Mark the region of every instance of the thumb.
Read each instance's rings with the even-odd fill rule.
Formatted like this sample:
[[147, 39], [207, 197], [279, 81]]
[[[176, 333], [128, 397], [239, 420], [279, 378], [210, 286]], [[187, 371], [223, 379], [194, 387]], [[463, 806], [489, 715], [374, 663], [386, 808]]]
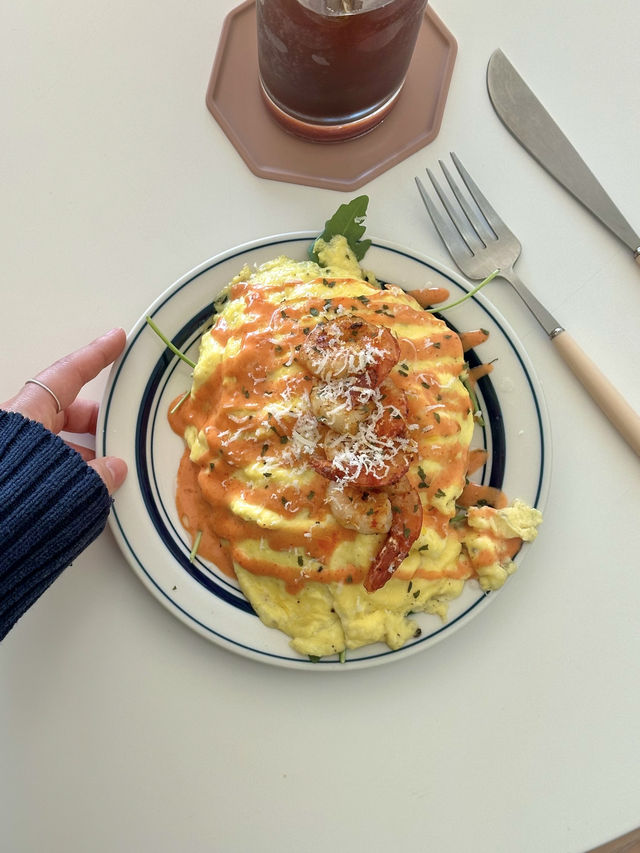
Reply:
[[117, 457], [102, 457], [87, 462], [98, 474], [104, 482], [110, 494], [113, 494], [123, 483], [127, 474], [127, 466], [124, 460]]

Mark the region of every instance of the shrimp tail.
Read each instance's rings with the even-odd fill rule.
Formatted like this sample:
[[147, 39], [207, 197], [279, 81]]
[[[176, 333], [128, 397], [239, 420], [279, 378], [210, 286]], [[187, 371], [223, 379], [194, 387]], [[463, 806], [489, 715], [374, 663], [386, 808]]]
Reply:
[[388, 535], [373, 561], [363, 582], [364, 588], [371, 593], [383, 587], [409, 553], [412, 545], [420, 535], [423, 517], [421, 501], [417, 490], [412, 486], [407, 478], [403, 477], [400, 481], [388, 490], [389, 497], [391, 501], [393, 518]]

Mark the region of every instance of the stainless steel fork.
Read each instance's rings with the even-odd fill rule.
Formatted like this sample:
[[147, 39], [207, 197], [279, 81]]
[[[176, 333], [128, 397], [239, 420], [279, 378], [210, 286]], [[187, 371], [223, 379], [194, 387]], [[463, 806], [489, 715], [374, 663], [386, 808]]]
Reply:
[[456, 264], [467, 277], [473, 280], [482, 280], [498, 270], [497, 275], [510, 283], [545, 331], [564, 360], [608, 418], [636, 453], [640, 456], [640, 418], [589, 357], [582, 350], [564, 328], [528, 289], [512, 268], [521, 254], [521, 244], [492, 207], [453, 151], [450, 156], [469, 194], [469, 200], [444, 163], [439, 162], [454, 199], [447, 194], [431, 171], [427, 168], [427, 174], [446, 213], [441, 213], [420, 179], [416, 178], [418, 189], [436, 229]]

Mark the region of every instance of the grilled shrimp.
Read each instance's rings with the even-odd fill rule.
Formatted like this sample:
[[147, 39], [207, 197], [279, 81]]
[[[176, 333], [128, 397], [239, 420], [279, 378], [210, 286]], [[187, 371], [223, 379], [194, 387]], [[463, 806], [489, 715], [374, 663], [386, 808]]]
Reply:
[[406, 476], [385, 491], [389, 499], [392, 512], [392, 519], [387, 537], [373, 561], [364, 580], [364, 587], [369, 592], [373, 592], [384, 586], [401, 563], [408, 555], [412, 545], [420, 535], [423, 517], [421, 501], [418, 492], [411, 484]]
[[369, 593], [379, 589], [387, 582], [403, 560], [408, 556], [413, 543], [420, 535], [423, 517], [421, 501], [417, 491], [405, 476], [395, 484], [380, 490], [365, 490], [352, 486], [341, 486], [331, 483], [327, 490], [327, 498], [332, 514], [341, 525], [363, 534], [388, 533], [386, 538], [373, 561], [364, 580], [364, 587]]
[[310, 390], [310, 401], [311, 409], [317, 420], [336, 432], [354, 434], [358, 431], [359, 425], [372, 413], [372, 389], [358, 387], [348, 378], [327, 383], [318, 383]]
[[327, 382], [321, 382], [314, 385], [310, 392], [310, 403], [311, 409], [317, 420], [336, 432], [354, 434], [358, 431], [359, 425], [374, 414], [378, 403], [383, 405], [382, 417], [386, 423], [377, 432], [390, 436], [399, 425], [392, 423], [408, 416], [408, 406], [406, 396], [389, 378], [385, 379], [378, 388], [368, 388], [358, 384], [358, 377], [347, 377]]
[[388, 380], [383, 385], [373, 407], [373, 413], [360, 423], [356, 434], [328, 430], [324, 436], [323, 451], [309, 460], [312, 467], [325, 478], [366, 488], [381, 488], [396, 483], [405, 475], [417, 448], [416, 442], [410, 437], [405, 417], [407, 413], [406, 397]]
[[383, 491], [365, 490], [351, 486], [342, 486], [332, 482], [327, 487], [327, 501], [334, 517], [342, 526], [363, 534], [371, 534], [388, 533], [392, 523], [392, 513], [391, 502], [387, 493]]
[[404, 435], [396, 436], [396, 440], [400, 439], [403, 444], [392, 451], [386, 459], [375, 447], [354, 448], [355, 442], [348, 442], [352, 436], [335, 433], [327, 433], [325, 440], [325, 455], [320, 455], [310, 458], [310, 464], [321, 476], [333, 481], [357, 486], [363, 488], [382, 488], [398, 482], [407, 472], [415, 452], [413, 440]]
[[308, 335], [298, 355], [299, 360], [313, 374], [326, 382], [350, 376], [357, 377], [357, 384], [369, 388], [378, 387], [400, 358], [400, 348], [397, 340], [387, 327], [375, 325], [356, 317], [344, 315], [325, 323], [319, 323]]

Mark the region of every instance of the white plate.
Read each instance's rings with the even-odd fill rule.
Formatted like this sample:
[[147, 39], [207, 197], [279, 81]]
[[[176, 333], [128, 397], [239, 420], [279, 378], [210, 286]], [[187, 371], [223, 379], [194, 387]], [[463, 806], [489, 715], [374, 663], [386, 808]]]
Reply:
[[[174, 501], [177, 469], [183, 449], [182, 439], [170, 430], [166, 417], [170, 402], [190, 387], [190, 368], [166, 349], [142, 316], [130, 333], [125, 351], [112, 370], [102, 403], [98, 431], [98, 453], [123, 457], [129, 465], [129, 476], [116, 497], [109, 521], [127, 560], [147, 587], [169, 611], [206, 638], [230, 650], [267, 663], [303, 669], [351, 669], [399, 659], [442, 640], [481, 611], [497, 594], [484, 595], [476, 581], [467, 582], [462, 595], [451, 603], [446, 624], [434, 615], [420, 614], [416, 617], [423, 633], [396, 652], [380, 644], [348, 652], [346, 663], [340, 664], [335, 658], [313, 663], [290, 650], [286, 635], [262, 625], [233, 581], [201, 558], [189, 563], [190, 543], [178, 519]], [[507, 322], [480, 293], [446, 314], [447, 321], [460, 331], [484, 328], [490, 332], [489, 340], [479, 348], [482, 361], [495, 361], [493, 372], [478, 383], [479, 397], [487, 427], [478, 429], [472, 446], [484, 445], [489, 451], [488, 465], [473, 479], [502, 488], [511, 501], [517, 497], [542, 510], [549, 485], [550, 449], [548, 417], [539, 382], [527, 354]], [[282, 254], [302, 260], [314, 233], [295, 233], [248, 243], [203, 263], [166, 290], [146, 312], [177, 347], [196, 361], [200, 335], [213, 313], [213, 298], [245, 264], [258, 264]], [[376, 239], [365, 257], [365, 266], [380, 278], [409, 290], [432, 286], [447, 286], [453, 301], [469, 289], [460, 277], [437, 263]], [[524, 546], [516, 559], [519, 563], [530, 546]], [[476, 354], [469, 353], [471, 365]]]

